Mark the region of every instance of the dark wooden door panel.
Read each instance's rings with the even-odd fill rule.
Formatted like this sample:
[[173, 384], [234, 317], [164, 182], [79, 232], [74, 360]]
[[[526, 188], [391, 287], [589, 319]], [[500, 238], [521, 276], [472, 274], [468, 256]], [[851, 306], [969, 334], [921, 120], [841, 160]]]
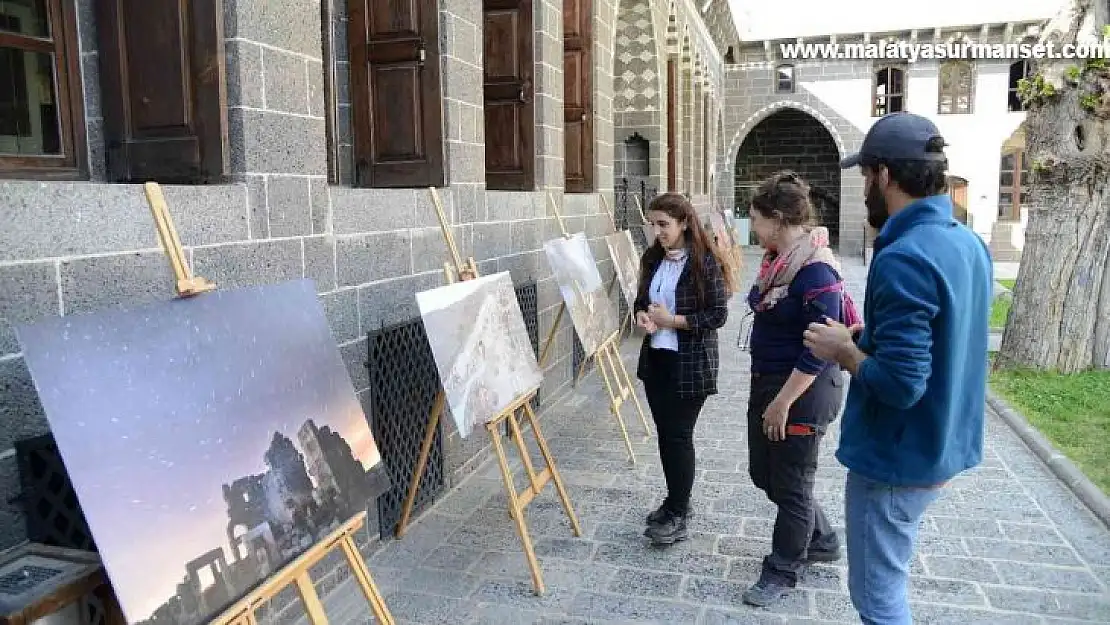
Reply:
[[673, 56], [668, 58], [667, 65], [667, 154], [668, 172], [667, 176], [668, 190], [673, 191], [677, 190], [677, 134], [676, 130], [677, 102], [677, 60]]
[[532, 190], [535, 185], [534, 175], [535, 165], [534, 137], [535, 131], [533, 83], [534, 58], [533, 7], [532, 0], [483, 0], [485, 142], [487, 188], [501, 190]]
[[109, 180], [119, 182], [157, 181], [167, 183], [220, 182], [230, 169], [227, 143], [226, 98], [223, 34], [223, 14], [220, 0], [180, 0], [157, 2], [146, 0], [97, 0], [96, 6], [100, 44], [100, 64], [107, 170]]
[[564, 34], [564, 94], [565, 164], [566, 192], [592, 192], [594, 185], [594, 169], [593, 165], [594, 147], [592, 63], [592, 0], [563, 0]]
[[442, 186], [445, 182], [439, 43], [439, 13], [436, 3], [417, 0], [351, 0], [348, 4], [348, 38], [351, 62], [352, 116], [356, 187], [386, 187]]

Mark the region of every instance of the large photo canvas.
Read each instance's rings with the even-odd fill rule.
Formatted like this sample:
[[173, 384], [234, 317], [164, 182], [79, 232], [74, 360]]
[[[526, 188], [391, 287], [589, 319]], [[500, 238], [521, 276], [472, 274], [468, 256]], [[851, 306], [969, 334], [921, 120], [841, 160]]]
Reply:
[[467, 437], [475, 426], [482, 426], [496, 417], [517, 399], [538, 389], [542, 383], [542, 374], [527, 332], [509, 273], [502, 273], [457, 283], [418, 293], [417, 302], [451, 412], [461, 436]]
[[592, 356], [604, 341], [618, 331], [617, 314], [608, 296], [584, 233], [577, 233], [568, 238], [562, 237], [548, 241], [543, 246], [581, 344], [587, 356]]
[[622, 293], [629, 307], [633, 307], [637, 295], [639, 279], [639, 258], [632, 240], [631, 234], [627, 229], [606, 236], [605, 238], [616, 272], [618, 281], [621, 287]]
[[24, 356], [82, 508], [128, 623], [191, 625], [208, 622], [274, 572], [357, 513], [391, 485], [341, 354], [336, 346], [312, 281], [299, 280], [280, 284], [220, 291], [132, 308], [53, 318], [16, 329]]

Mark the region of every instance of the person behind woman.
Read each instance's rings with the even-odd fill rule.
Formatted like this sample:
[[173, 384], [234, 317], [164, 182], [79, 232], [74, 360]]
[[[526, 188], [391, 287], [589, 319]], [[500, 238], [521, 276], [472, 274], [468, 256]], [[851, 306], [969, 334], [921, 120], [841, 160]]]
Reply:
[[778, 599], [794, 586], [810, 561], [836, 561], [840, 556], [839, 540], [812, 494], [820, 445], [828, 425], [839, 415], [844, 399], [844, 380], [840, 367], [816, 358], [803, 344], [803, 335], [810, 322], [821, 322], [825, 316], [840, 321], [842, 309], [840, 267], [828, 245], [828, 229], [807, 227], [813, 211], [808, 185], [792, 172], [786, 170], [770, 177], [757, 188], [750, 205], [751, 224], [765, 253], [748, 300], [754, 315], [750, 339], [751, 381], [747, 415], [750, 478], [778, 508], [770, 554], [764, 557], [760, 579], [742, 595], [744, 602], [763, 607]]
[[679, 193], [665, 193], [655, 198], [648, 207], [647, 216], [655, 231], [655, 241], [642, 255], [638, 293], [634, 308], [637, 325], [647, 332], [639, 356], [637, 376], [643, 382], [650, 410], [656, 425], [660, 457], [667, 486], [667, 496], [658, 509], [648, 515], [645, 535], [656, 544], [672, 544], [688, 537], [687, 520], [695, 470], [693, 434], [699, 414], [708, 396], [716, 394], [719, 362], [717, 330], [727, 321], [731, 276], [727, 265], [717, 255], [690, 201]]

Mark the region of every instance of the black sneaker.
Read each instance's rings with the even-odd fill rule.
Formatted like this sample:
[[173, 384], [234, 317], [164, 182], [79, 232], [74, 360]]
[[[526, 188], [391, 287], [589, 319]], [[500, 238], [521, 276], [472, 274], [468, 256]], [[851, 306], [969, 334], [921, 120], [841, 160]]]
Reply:
[[666, 510], [663, 519], [656, 523], [651, 523], [643, 534], [651, 540], [653, 545], [670, 545], [688, 539], [687, 520], [685, 516], [678, 515]]
[[[669, 512], [665, 504], [662, 504], [654, 511], [647, 515], [646, 520], [647, 525], [656, 525], [665, 521]], [[688, 519], [694, 516], [692, 510], [688, 510], [685, 516]]]
[[765, 607], [781, 599], [786, 593], [790, 591], [791, 587], [783, 583], [770, 579], [762, 578], [743, 593], [742, 598], [743, 602], [747, 604], [759, 607]]

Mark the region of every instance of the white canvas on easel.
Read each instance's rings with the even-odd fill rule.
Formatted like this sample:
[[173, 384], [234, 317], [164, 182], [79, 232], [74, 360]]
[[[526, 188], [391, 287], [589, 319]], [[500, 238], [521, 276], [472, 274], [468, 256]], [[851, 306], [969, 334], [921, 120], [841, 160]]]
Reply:
[[566, 307], [570, 314], [572, 322], [587, 357], [594, 355], [599, 347], [618, 332], [619, 324], [616, 312], [606, 293], [604, 284], [584, 233], [577, 233], [571, 236], [557, 238], [545, 242], [544, 249], [558, 284]]
[[501, 273], [459, 282], [415, 294], [417, 302], [450, 409], [460, 435], [466, 438], [475, 426], [481, 426], [497, 417], [518, 399], [538, 389], [542, 383], [542, 375], [525, 326], [509, 273]]
[[630, 231], [624, 230], [605, 236], [605, 238], [615, 270], [618, 282], [626, 302], [631, 310], [634, 306], [635, 300], [637, 295], [639, 279], [639, 262]]

